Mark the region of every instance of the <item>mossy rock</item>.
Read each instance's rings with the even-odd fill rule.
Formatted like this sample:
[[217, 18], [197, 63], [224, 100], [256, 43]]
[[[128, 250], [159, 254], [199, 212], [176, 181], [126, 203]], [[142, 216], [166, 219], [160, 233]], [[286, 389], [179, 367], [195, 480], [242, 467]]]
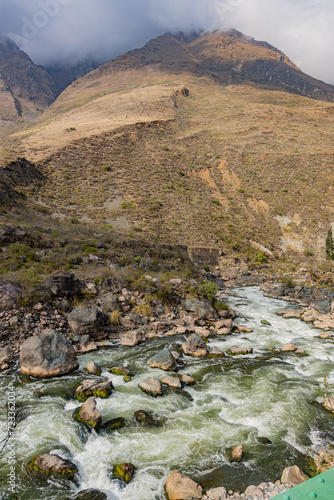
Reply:
[[54, 454], [46, 455], [37, 456], [32, 459], [29, 463], [27, 467], [28, 472], [47, 478], [51, 476], [72, 480], [78, 472], [77, 466], [68, 460], [62, 458]]
[[261, 320], [261, 324], [263, 325], [272, 326], [271, 323], [266, 320]]
[[98, 430], [100, 427], [102, 425], [92, 421], [85, 421], [80, 418], [80, 413], [81, 407], [77, 407], [73, 412], [72, 416], [73, 420], [74, 420], [84, 425], [89, 429], [91, 429]]
[[[108, 498], [106, 494], [97, 490], [89, 489], [91, 490], [87, 490], [80, 492], [73, 497], [73, 500], [107, 500]], [[66, 499], [69, 500], [71, 499]]]
[[154, 418], [153, 418], [151, 414], [143, 410], [139, 410], [134, 413], [135, 418], [137, 422], [145, 426], [150, 427], [159, 427], [163, 425], [161, 421]]
[[109, 372], [114, 374], [116, 375], [120, 375], [124, 377], [124, 381], [126, 382], [130, 382], [132, 380], [133, 374], [131, 374], [131, 372], [125, 368], [121, 367], [114, 367], [109, 369]]
[[80, 383], [77, 388], [75, 392], [75, 396], [80, 402], [84, 402], [91, 397], [106, 399], [112, 394], [113, 385], [111, 381], [87, 380]]
[[127, 423], [125, 419], [121, 417], [119, 417], [108, 421], [104, 424], [102, 425], [101, 430], [110, 431], [112, 431], [124, 428], [127, 426]]
[[118, 465], [114, 466], [113, 471], [113, 476], [124, 481], [125, 483], [129, 483], [132, 479], [135, 471], [135, 467], [130, 463], [125, 463]]

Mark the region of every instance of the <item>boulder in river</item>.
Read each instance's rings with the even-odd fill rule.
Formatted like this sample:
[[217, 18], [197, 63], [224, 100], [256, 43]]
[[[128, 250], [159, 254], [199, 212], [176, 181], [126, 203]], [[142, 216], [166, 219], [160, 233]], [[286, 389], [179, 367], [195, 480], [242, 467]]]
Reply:
[[154, 396], [152, 397], [161, 396], [162, 394], [162, 385], [160, 381], [160, 380], [150, 377], [149, 377], [144, 380], [138, 384], [141, 390], [149, 395]]
[[233, 462], [240, 462], [242, 459], [244, 455], [245, 450], [243, 445], [239, 445], [239, 446], [234, 447], [230, 450], [229, 455], [230, 461]]
[[322, 403], [322, 406], [328, 411], [332, 413], [334, 413], [334, 396], [330, 396], [330, 397], [325, 398]]
[[318, 453], [315, 458], [312, 458], [312, 459], [316, 473], [316, 474], [320, 474], [334, 467], [334, 449], [321, 449]]
[[186, 343], [182, 345], [183, 352], [187, 355], [198, 356], [205, 356], [208, 354], [209, 350], [207, 345], [203, 340], [202, 338], [195, 334], [193, 334], [188, 338]]
[[309, 477], [305, 475], [297, 465], [293, 465], [295, 466], [288, 467], [284, 469], [281, 479], [282, 484], [287, 484], [293, 487], [298, 485], [304, 482], [309, 479]]
[[281, 352], [296, 352], [298, 349], [295, 345], [290, 343], [291, 344], [287, 344], [282, 347]]
[[115, 375], [121, 375], [124, 377], [124, 381], [126, 382], [130, 382], [133, 376], [129, 370], [123, 367], [113, 367], [109, 369], [109, 372], [114, 374]]
[[150, 427], [158, 427], [162, 425], [162, 422], [152, 417], [152, 415], [144, 410], [139, 410], [134, 413], [135, 418], [137, 422], [145, 426]]
[[189, 498], [194, 499], [201, 499], [203, 495], [203, 491], [201, 486], [195, 482], [188, 476], [179, 472], [180, 471], [175, 470], [168, 475], [165, 487], [167, 495], [170, 500], [184, 500]]
[[160, 352], [148, 360], [147, 363], [148, 364], [153, 368], [159, 368], [166, 371], [177, 371], [177, 365], [176, 361], [171, 352], [167, 347]]
[[205, 318], [210, 319], [215, 316], [215, 312], [209, 301], [205, 300], [206, 299], [201, 300], [194, 298], [187, 298], [185, 304], [185, 309], [189, 312], [193, 313], [198, 319], [202, 319]]
[[129, 463], [122, 463], [124, 464], [117, 465], [113, 467], [113, 476], [122, 480], [126, 483], [128, 483], [132, 480], [135, 470], [135, 468], [133, 464]]
[[110, 431], [112, 431], [120, 429], [125, 428], [127, 424], [125, 419], [121, 417], [119, 417], [108, 421], [101, 426], [101, 430]]
[[253, 348], [245, 348], [234, 346], [233, 346], [227, 350], [227, 354], [234, 356], [235, 355], [243, 355], [252, 354], [253, 352]]
[[80, 307], [73, 309], [73, 310], [68, 317], [68, 321], [71, 329], [74, 334], [79, 335], [89, 335], [92, 337], [99, 335], [104, 329], [106, 319], [103, 312], [97, 307], [93, 305], [87, 305], [89, 306]]
[[68, 460], [64, 459], [59, 456], [55, 454], [45, 454], [36, 457], [28, 464], [28, 469], [39, 474], [47, 476], [52, 476], [62, 477], [68, 479], [73, 479], [78, 472], [77, 466]]
[[170, 387], [178, 389], [182, 389], [181, 379], [180, 381], [180, 379], [176, 377], [167, 376], [163, 378], [161, 382], [164, 384], [168, 385]]
[[102, 399], [108, 398], [111, 394], [113, 389], [113, 385], [111, 381], [103, 381], [97, 379], [95, 380], [86, 380], [80, 383], [75, 392], [75, 395], [78, 400], [82, 402], [86, 401], [89, 397], [98, 397]]
[[74, 274], [69, 272], [60, 271], [50, 276], [43, 281], [43, 288], [50, 292], [52, 296], [59, 297], [69, 297], [74, 295], [80, 290], [81, 286], [80, 281], [76, 278]]
[[184, 385], [189, 386], [195, 385], [196, 381], [196, 379], [188, 374], [183, 374], [181, 378], [181, 381]]
[[101, 371], [102, 371], [98, 364], [93, 361], [91, 361], [86, 365], [85, 369], [88, 373], [99, 376], [101, 375]]
[[76, 420], [91, 427], [96, 430], [100, 428], [102, 421], [102, 417], [101, 413], [97, 410], [96, 405], [96, 401], [94, 397], [90, 397], [79, 409], [75, 410], [74, 415], [75, 420]]
[[75, 351], [70, 340], [67, 339], [54, 331], [50, 331], [46, 334], [33, 336], [26, 340], [21, 347], [20, 358], [21, 369], [22, 373], [36, 377], [45, 378], [63, 375], [71, 372], [76, 369], [79, 365]]

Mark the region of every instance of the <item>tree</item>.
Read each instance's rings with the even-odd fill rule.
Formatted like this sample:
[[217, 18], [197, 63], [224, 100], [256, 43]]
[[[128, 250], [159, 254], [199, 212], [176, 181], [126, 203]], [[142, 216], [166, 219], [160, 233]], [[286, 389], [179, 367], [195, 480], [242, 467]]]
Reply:
[[326, 239], [326, 253], [329, 259], [334, 260], [334, 244], [333, 239], [332, 228], [330, 228]]

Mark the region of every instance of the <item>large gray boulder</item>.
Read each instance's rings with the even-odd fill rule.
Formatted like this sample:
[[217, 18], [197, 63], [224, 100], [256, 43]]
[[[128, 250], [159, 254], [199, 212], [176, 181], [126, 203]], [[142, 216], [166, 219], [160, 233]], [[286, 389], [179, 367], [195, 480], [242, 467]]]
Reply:
[[195, 482], [188, 476], [180, 473], [179, 471], [175, 470], [168, 475], [165, 487], [167, 495], [170, 500], [184, 500], [189, 498], [194, 499], [201, 499], [203, 495], [202, 487]]
[[105, 317], [102, 311], [97, 307], [93, 305], [90, 305], [82, 307], [76, 308], [72, 311], [68, 317], [68, 321], [71, 329], [74, 334], [79, 335], [89, 335], [92, 337], [98, 336], [102, 332], [104, 331], [105, 321]]
[[21, 372], [36, 377], [45, 378], [63, 375], [71, 372], [76, 369], [79, 365], [75, 351], [70, 341], [55, 331], [51, 331], [46, 334], [30, 337], [21, 347], [20, 358]]
[[19, 298], [21, 297], [23, 290], [19, 285], [15, 283], [8, 280], [3, 280], [5, 281], [0, 281], [0, 309], [2, 308], [15, 307]]
[[186, 343], [182, 345], [183, 352], [187, 355], [198, 356], [206, 356], [209, 352], [208, 346], [207, 345], [203, 340], [202, 338], [195, 334], [192, 334], [188, 339]]
[[176, 361], [171, 352], [167, 347], [160, 352], [148, 360], [147, 363], [148, 364], [153, 368], [159, 368], [166, 371], [177, 371], [177, 365]]
[[185, 304], [185, 309], [195, 315], [198, 319], [207, 318], [209, 319], [215, 316], [215, 312], [210, 303], [210, 302], [204, 299], [201, 300], [193, 298], [187, 298]]
[[69, 297], [74, 295], [80, 290], [81, 286], [80, 281], [76, 278], [74, 274], [69, 272], [60, 271], [50, 276], [43, 281], [43, 287], [48, 291], [55, 297]]

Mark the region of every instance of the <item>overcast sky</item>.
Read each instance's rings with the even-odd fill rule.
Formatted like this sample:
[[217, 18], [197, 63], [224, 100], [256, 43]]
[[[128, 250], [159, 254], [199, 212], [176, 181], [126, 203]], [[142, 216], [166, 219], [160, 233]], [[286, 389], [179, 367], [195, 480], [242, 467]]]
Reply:
[[47, 65], [61, 59], [73, 60], [90, 55], [101, 61], [109, 60], [126, 51], [141, 46], [150, 39], [165, 32], [204, 30], [235, 28], [257, 39], [267, 41], [284, 52], [304, 71], [318, 78], [334, 84], [334, 0], [0, 0], [0, 35], [10, 34], [23, 50], [27, 52], [35, 63]]

